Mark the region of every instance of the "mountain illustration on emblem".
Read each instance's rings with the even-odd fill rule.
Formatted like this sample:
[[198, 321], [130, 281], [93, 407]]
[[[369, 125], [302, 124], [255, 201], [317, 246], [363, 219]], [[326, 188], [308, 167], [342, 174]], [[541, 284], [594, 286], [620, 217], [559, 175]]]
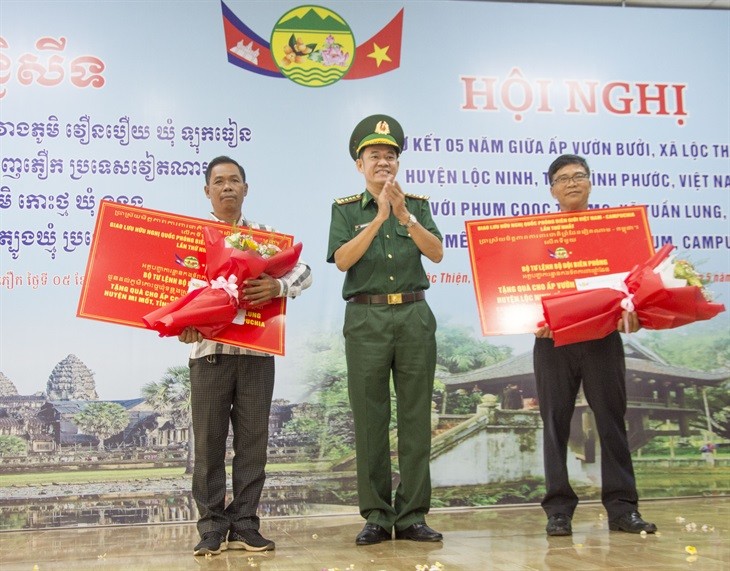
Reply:
[[339, 80], [346, 74], [353, 62], [356, 48], [354, 36], [348, 24], [334, 12], [324, 8], [303, 7], [294, 9], [280, 18], [273, 29], [270, 44], [274, 60], [284, 76], [297, 83], [311, 87], [320, 87], [329, 85]]
[[285, 20], [286, 16], [282, 17], [276, 27], [286, 30], [298, 31], [319, 30], [329, 32], [341, 32], [350, 33], [350, 29], [346, 22], [338, 17], [335, 18], [328, 14], [324, 17], [319, 15], [314, 8], [310, 8], [303, 16], [293, 15], [288, 19]]

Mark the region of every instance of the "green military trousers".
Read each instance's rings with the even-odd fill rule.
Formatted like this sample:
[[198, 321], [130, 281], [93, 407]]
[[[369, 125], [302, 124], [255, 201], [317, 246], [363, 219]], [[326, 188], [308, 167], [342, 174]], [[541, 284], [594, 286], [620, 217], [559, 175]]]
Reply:
[[[347, 303], [343, 333], [345, 338], [349, 397], [354, 418], [356, 445], [357, 486], [360, 512], [363, 518], [388, 530], [394, 527], [399, 530], [424, 521], [430, 506], [431, 490], [430, 474], [431, 422], [432, 396], [436, 361], [435, 318], [425, 300], [398, 305]], [[389, 425], [391, 416], [390, 385], [392, 371], [397, 408], [398, 453], [400, 480], [393, 500], [389, 432]]]

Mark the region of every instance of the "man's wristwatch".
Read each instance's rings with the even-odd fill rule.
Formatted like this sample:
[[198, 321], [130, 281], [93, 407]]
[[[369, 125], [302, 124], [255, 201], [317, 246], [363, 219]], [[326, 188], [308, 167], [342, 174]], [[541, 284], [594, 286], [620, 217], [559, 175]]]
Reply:
[[404, 228], [409, 228], [414, 225], [417, 221], [416, 217], [412, 214], [410, 214], [409, 217], [408, 222], [404, 223], [399, 220], [399, 225], [406, 227]]

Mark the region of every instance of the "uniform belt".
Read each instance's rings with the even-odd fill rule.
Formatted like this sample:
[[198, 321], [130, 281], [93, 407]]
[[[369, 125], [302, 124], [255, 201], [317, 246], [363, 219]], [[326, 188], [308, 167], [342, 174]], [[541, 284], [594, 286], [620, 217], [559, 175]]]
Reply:
[[367, 294], [361, 294], [348, 298], [347, 301], [351, 303], [366, 304], [390, 304], [388, 305], [410, 303], [426, 299], [425, 298], [425, 291], [421, 291], [371, 295]]

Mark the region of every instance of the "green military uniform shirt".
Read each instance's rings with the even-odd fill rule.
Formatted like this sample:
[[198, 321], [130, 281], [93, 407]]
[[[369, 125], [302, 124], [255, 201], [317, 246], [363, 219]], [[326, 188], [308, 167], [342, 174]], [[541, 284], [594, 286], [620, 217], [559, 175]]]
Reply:
[[[401, 225], [392, 213], [389, 219], [383, 224], [362, 258], [347, 271], [342, 292], [344, 300], [359, 294], [383, 294], [424, 290], [430, 286], [421, 261], [421, 252], [411, 238], [408, 229]], [[366, 190], [362, 193], [334, 201], [332, 208], [327, 261], [333, 264], [335, 251], [352, 239], [377, 217], [378, 206], [375, 198]], [[441, 235], [432, 218], [426, 197], [406, 194], [406, 207], [424, 228], [442, 240]]]

